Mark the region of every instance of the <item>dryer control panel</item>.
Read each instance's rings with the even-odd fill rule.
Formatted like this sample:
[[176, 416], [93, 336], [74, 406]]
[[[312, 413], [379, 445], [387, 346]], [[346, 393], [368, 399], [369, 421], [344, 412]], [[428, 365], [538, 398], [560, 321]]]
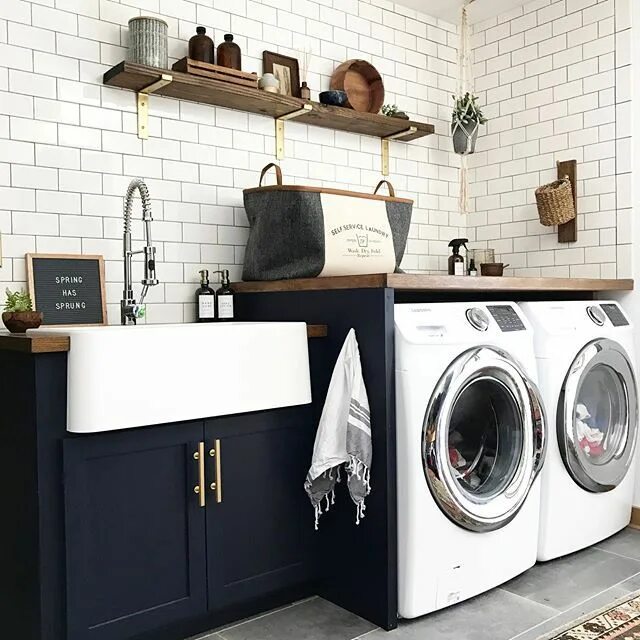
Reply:
[[602, 304], [601, 307], [611, 322], [613, 326], [617, 327], [622, 326], [627, 326], [630, 324], [619, 307], [615, 304], [610, 303], [608, 304]]
[[512, 306], [506, 305], [490, 305], [487, 308], [498, 325], [502, 332], [524, 331], [526, 328], [518, 314]]

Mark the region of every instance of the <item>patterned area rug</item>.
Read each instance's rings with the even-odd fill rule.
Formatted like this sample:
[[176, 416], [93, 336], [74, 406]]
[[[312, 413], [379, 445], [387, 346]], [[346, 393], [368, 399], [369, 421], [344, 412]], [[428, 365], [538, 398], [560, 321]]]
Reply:
[[630, 594], [597, 612], [592, 613], [579, 621], [574, 621], [567, 626], [541, 638], [538, 640], [640, 640], [640, 591], [634, 594]]

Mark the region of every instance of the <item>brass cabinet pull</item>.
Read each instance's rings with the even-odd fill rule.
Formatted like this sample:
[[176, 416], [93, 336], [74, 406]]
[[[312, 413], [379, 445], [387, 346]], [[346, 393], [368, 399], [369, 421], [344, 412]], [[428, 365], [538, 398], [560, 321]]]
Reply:
[[204, 508], [206, 505], [206, 490], [205, 486], [206, 482], [205, 471], [205, 443], [201, 441], [198, 445], [198, 451], [195, 452], [193, 456], [196, 461], [198, 461], [198, 484], [194, 488], [194, 493], [199, 496], [199, 506]]
[[216, 502], [219, 503], [223, 502], [222, 490], [221, 455], [221, 443], [219, 439], [215, 440], [214, 448], [209, 451], [209, 455], [215, 458], [215, 481], [211, 483], [210, 488], [216, 495]]

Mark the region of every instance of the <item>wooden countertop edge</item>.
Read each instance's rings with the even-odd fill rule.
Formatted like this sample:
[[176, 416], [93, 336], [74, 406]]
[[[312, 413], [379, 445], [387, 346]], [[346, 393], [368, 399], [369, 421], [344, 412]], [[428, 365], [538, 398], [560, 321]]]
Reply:
[[485, 291], [580, 291], [591, 292], [614, 291], [629, 291], [634, 289], [634, 281], [630, 279], [547, 278], [527, 277], [459, 277], [443, 275], [395, 274], [376, 274], [360, 276], [344, 276], [257, 282], [242, 282], [234, 283], [233, 288], [240, 293], [303, 291], [309, 291], [389, 287], [401, 291], [458, 291], [462, 292]]
[[11, 351], [32, 354], [36, 354], [66, 352], [70, 351], [70, 336], [56, 333], [47, 333], [44, 331], [35, 330], [24, 334], [13, 334], [6, 332], [0, 332], [0, 351]]

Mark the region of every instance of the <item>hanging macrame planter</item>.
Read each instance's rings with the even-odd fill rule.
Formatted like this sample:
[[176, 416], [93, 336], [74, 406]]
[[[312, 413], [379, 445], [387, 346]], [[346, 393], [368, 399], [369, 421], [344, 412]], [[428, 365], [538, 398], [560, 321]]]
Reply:
[[475, 152], [480, 123], [476, 120], [468, 120], [465, 123], [462, 119], [454, 117], [451, 127], [454, 151], [460, 155], [469, 155]]

